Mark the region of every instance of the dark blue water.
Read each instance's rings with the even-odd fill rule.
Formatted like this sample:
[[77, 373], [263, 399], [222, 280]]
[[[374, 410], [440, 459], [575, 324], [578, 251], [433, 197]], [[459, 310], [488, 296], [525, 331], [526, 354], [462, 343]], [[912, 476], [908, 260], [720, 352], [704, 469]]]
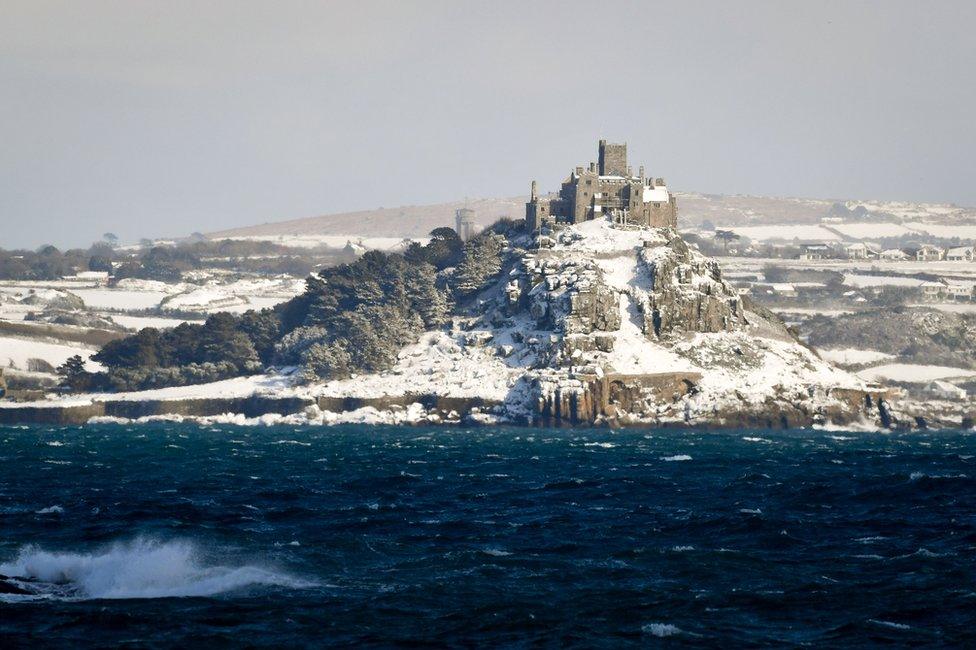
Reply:
[[405, 428], [241, 428], [162, 424], [73, 428], [0, 428], [0, 573], [18, 575], [35, 595], [0, 595], [0, 638], [4, 647], [51, 645], [219, 646], [388, 645], [396, 644], [614, 647], [657, 643], [694, 646], [873, 645], [971, 645], [976, 643], [976, 437], [970, 434], [689, 433]]

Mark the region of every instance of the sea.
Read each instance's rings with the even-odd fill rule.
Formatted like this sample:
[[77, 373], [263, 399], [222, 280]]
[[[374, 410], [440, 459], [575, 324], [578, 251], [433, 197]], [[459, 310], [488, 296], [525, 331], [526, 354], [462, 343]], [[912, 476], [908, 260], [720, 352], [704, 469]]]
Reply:
[[0, 594], [0, 647], [513, 647], [619, 647], [975, 646], [976, 638], [976, 434], [964, 432], [864, 433], [830, 431], [730, 432], [362, 426], [280, 427], [156, 423], [73, 427], [0, 427], [0, 573], [28, 594]]

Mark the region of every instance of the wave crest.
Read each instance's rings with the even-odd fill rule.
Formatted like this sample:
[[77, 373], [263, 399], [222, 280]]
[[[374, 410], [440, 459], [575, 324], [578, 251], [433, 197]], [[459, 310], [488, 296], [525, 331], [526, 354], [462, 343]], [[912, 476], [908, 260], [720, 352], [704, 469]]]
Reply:
[[253, 565], [233, 566], [206, 564], [202, 561], [203, 555], [194, 543], [181, 540], [163, 542], [144, 538], [138, 538], [129, 542], [115, 544], [92, 553], [50, 552], [33, 545], [23, 547], [12, 561], [0, 565], [0, 573], [31, 581], [42, 597], [46, 592], [80, 599], [123, 599], [212, 596], [249, 586], [274, 586], [290, 588], [308, 588], [314, 584], [274, 571]]

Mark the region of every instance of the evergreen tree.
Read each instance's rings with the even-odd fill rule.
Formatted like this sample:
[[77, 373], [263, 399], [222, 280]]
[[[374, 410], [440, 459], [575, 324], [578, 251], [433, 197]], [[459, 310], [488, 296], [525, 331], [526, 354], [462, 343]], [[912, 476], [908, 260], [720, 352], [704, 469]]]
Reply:
[[492, 232], [486, 232], [474, 238], [465, 244], [462, 258], [455, 270], [453, 286], [460, 296], [470, 296], [486, 287], [489, 281], [500, 273], [502, 265], [502, 259], [501, 255], [505, 244], [505, 238]]

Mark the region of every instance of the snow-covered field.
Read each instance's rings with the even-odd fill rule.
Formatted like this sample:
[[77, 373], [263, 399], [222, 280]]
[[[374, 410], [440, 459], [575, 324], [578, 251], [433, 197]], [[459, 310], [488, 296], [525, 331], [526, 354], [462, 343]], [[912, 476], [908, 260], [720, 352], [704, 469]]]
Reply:
[[86, 306], [93, 309], [122, 310], [143, 310], [156, 308], [169, 294], [165, 292], [101, 288], [94, 289], [79, 289], [71, 292], [83, 299]]
[[158, 328], [157, 329], [174, 327], [186, 321], [182, 319], [151, 316], [138, 316], [119, 314], [112, 314], [111, 317], [114, 322], [129, 329], [138, 330], [148, 327]]
[[[396, 251], [405, 248], [404, 237], [364, 237], [351, 234], [349, 235], [260, 235], [231, 237], [226, 239], [250, 241], [266, 241], [294, 248], [308, 248], [327, 247], [341, 249], [350, 244], [367, 249], [390, 251]], [[430, 237], [412, 237], [408, 241], [416, 241], [423, 245], [430, 241]]]
[[839, 232], [849, 238], [861, 240], [869, 240], [886, 237], [897, 237], [915, 232], [914, 230], [901, 224], [883, 222], [877, 223], [865, 223], [855, 222], [853, 223], [827, 224], [827, 227]]
[[818, 350], [821, 357], [833, 363], [851, 365], [872, 363], [893, 358], [894, 355], [872, 350], [865, 350], [853, 348], [846, 348], [842, 349], [824, 349]]
[[871, 381], [882, 381], [887, 380], [914, 383], [926, 383], [930, 381], [941, 379], [967, 378], [976, 376], [976, 370], [943, 366], [906, 364], [895, 363], [878, 366], [862, 370], [856, 373], [861, 378]]
[[730, 228], [734, 233], [755, 241], [764, 241], [779, 240], [792, 241], [797, 240], [805, 242], [812, 241], [840, 241], [843, 237], [819, 225], [785, 225], [752, 226], [734, 227]]
[[[98, 350], [76, 345], [46, 342], [41, 340], [4, 336], [0, 336], [0, 365], [8, 368], [12, 362], [18, 369], [27, 370], [28, 359], [35, 358], [42, 359], [55, 367], [62, 365], [70, 356], [79, 355], [86, 360]], [[86, 364], [89, 370], [102, 370], [101, 365], [89, 360]]]
[[893, 275], [867, 275], [845, 274], [844, 279], [844, 284], [858, 288], [884, 286], [917, 287], [921, 286], [925, 281], [920, 279]]
[[958, 237], [964, 240], [971, 240], [976, 239], [976, 225], [970, 224], [961, 224], [957, 225], [949, 224], [943, 224], [923, 223], [913, 222], [905, 225], [914, 230], [923, 232], [936, 237], [945, 238], [949, 238]]

